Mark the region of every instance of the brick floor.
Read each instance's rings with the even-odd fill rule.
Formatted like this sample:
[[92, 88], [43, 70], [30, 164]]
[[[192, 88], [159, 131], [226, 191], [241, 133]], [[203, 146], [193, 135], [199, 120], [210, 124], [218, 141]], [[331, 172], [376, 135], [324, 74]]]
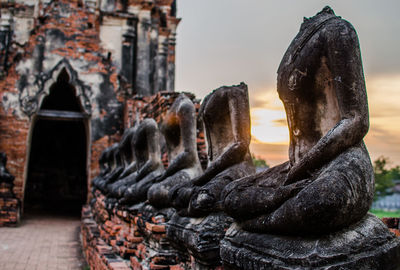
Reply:
[[24, 217], [20, 226], [16, 228], [0, 228], [0, 270], [46, 270], [48, 269], [55, 270], [86, 269], [86, 264], [82, 256], [79, 234], [80, 221], [79, 217], [55, 217], [39, 215]]

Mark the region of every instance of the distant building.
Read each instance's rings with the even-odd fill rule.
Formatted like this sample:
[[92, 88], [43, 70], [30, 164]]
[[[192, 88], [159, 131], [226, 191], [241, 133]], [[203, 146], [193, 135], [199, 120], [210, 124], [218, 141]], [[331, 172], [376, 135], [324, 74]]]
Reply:
[[180, 20], [176, 16], [176, 1], [172, 0], [20, 0], [8, 1], [0, 0], [0, 89], [2, 103], [0, 107], [0, 150], [8, 154], [8, 170], [15, 176], [15, 192], [18, 198], [33, 205], [40, 199], [42, 204], [52, 204], [62, 199], [71, 205], [85, 202], [90, 178], [98, 173], [97, 161], [102, 150], [119, 139], [123, 124], [123, 116], [127, 101], [136, 96], [148, 96], [163, 91], [174, 91], [176, 29]]

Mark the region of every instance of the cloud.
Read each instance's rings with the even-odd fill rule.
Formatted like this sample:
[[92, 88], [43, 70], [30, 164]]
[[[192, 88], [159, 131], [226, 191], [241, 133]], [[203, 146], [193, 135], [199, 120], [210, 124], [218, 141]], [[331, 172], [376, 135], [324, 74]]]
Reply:
[[288, 126], [287, 123], [287, 119], [285, 118], [286, 119], [281, 119], [273, 120], [272, 123], [273, 123], [277, 126], [282, 126], [286, 127]]
[[284, 110], [274, 110], [263, 108], [251, 108], [250, 112], [252, 124], [251, 125], [251, 133], [254, 138], [265, 143], [276, 143], [287, 144], [289, 139], [288, 130], [286, 123], [286, 115]]
[[275, 88], [271, 86], [266, 85], [264, 86], [255, 86], [249, 85], [249, 92], [250, 104], [252, 108], [260, 108], [272, 110], [276, 110], [280, 111], [284, 110], [283, 104], [281, 100], [280, 100], [277, 92]]
[[351, 22], [357, 31], [360, 43], [367, 85], [370, 115], [370, 131], [365, 139], [373, 159], [381, 155], [387, 156], [395, 163], [400, 164], [400, 55], [398, 51], [400, 44], [400, 36], [396, 34], [400, 25], [398, 17], [400, 0], [387, 0], [384, 5], [380, 1], [366, 0], [328, 0], [323, 6], [319, 0], [312, 0], [305, 3], [298, 1], [223, 0], [219, 1], [205, 0], [201, 1], [179, 1], [179, 16], [184, 17], [178, 29], [177, 56], [177, 70], [176, 91], [193, 91], [200, 99], [219, 86], [237, 84], [242, 81], [248, 84], [252, 116], [252, 136], [259, 141], [252, 141], [252, 148], [256, 154], [260, 152], [268, 156], [272, 160], [287, 159], [287, 153], [277, 151], [276, 144], [287, 142], [287, 130], [284, 109], [276, 91], [276, 71], [286, 49], [298, 31], [303, 17], [312, 16], [326, 4], [330, 5], [338, 15]]
[[250, 147], [251, 152], [257, 157], [260, 158], [265, 159], [268, 165], [273, 166], [277, 165], [284, 162], [288, 160], [288, 145], [286, 144], [275, 144], [265, 143], [261, 142], [254, 138], [253, 137]]

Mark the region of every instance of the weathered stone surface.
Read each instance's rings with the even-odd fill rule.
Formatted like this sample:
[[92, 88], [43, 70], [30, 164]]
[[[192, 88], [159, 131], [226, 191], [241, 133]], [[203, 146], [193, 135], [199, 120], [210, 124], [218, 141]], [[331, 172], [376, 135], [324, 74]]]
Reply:
[[134, 150], [136, 162], [138, 168], [135, 183], [128, 187], [124, 193], [123, 197], [119, 201], [120, 204], [125, 205], [132, 205], [146, 200], [148, 190], [154, 182], [156, 178], [163, 173], [164, 169], [161, 159], [160, 138], [160, 133], [157, 124], [154, 119], [145, 119], [139, 124], [138, 128], [133, 137], [134, 143]]
[[0, 153], [0, 183], [13, 183], [14, 179], [14, 176], [10, 174], [6, 167], [7, 161], [7, 157], [5, 153], [1, 152]]
[[248, 270], [271, 269], [330, 269], [353, 270], [370, 269], [393, 270], [400, 269], [400, 240], [394, 234], [390, 233], [384, 223], [373, 215], [368, 214], [360, 221], [346, 229], [319, 237], [302, 237], [252, 233], [243, 230], [235, 223], [230, 227], [221, 243], [221, 256], [225, 269], [244, 269]]
[[96, 176], [92, 181], [92, 185], [94, 189], [99, 189], [99, 186], [102, 181], [103, 181], [105, 176], [110, 172], [111, 168], [111, 151], [112, 147], [107, 147], [107, 148], [103, 150], [98, 160], [100, 170], [99, 175]]
[[[37, 117], [43, 102], [49, 95], [52, 87], [64, 72], [68, 74], [67, 83], [71, 86], [85, 117], [84, 121], [87, 135], [87, 161], [87, 181], [83, 184], [90, 189], [92, 179], [99, 174], [98, 160], [103, 150], [120, 139], [122, 130], [131, 127], [122, 122], [124, 104], [131, 102], [135, 94], [142, 96], [155, 93], [155, 89], [141, 88], [141, 81], [147, 82], [149, 73], [144, 70], [149, 66], [140, 64], [148, 62], [148, 43], [142, 41], [152, 34], [143, 30], [138, 31], [141, 26], [142, 17], [146, 17], [156, 29], [163, 28], [165, 33], [174, 32], [166, 37], [167, 42], [175, 38], [176, 28], [179, 21], [171, 10], [177, 3], [153, 1], [98, 1], [94, 0], [76, 1], [61, 0], [57, 1], [46, 1], [31, 0], [27, 1], [0, 1], [0, 90], [1, 94], [0, 119], [0, 149], [6, 153], [9, 158], [9, 170], [15, 177], [14, 193], [21, 201], [24, 197], [25, 188], [29, 186], [27, 179], [31, 149], [32, 135]], [[169, 62], [174, 60], [175, 50], [164, 51], [163, 58], [167, 57]], [[163, 73], [170, 78], [159, 78], [173, 83], [175, 74]], [[154, 58], [159, 53], [156, 49]]]
[[172, 206], [169, 200], [169, 192], [172, 187], [180, 184], [187, 183], [192, 179], [201, 175], [202, 171], [201, 165], [197, 154], [196, 139], [196, 121], [195, 108], [193, 103], [185, 94], [181, 94], [174, 102], [164, 118], [161, 125], [161, 131], [164, 136], [168, 153], [169, 166], [166, 170], [160, 177], [156, 179], [156, 183], [148, 190], [148, 199], [151, 204], [159, 208], [164, 208]]
[[232, 222], [232, 218], [229, 217], [222, 213], [213, 213], [205, 217], [199, 218], [182, 217], [177, 214], [173, 215], [169, 222], [167, 224], [167, 236], [170, 240], [173, 246], [185, 253], [188, 251], [195, 259], [197, 263], [206, 267], [216, 266], [221, 264], [219, 253], [220, 243], [225, 234], [225, 232]]
[[171, 241], [166, 236], [166, 232], [167, 222], [176, 211], [172, 208], [157, 209], [146, 202], [138, 209], [136, 223], [138, 232], [142, 234], [144, 238], [144, 244], [148, 253], [148, 261], [152, 261], [158, 265], [165, 267], [179, 263], [179, 255], [177, 250], [171, 245]]
[[125, 190], [136, 182], [137, 172], [137, 168], [136, 159], [134, 153], [133, 138], [137, 129], [138, 124], [133, 127], [126, 130], [119, 144], [119, 147], [122, 158], [123, 164], [123, 170], [116, 181], [112, 183], [107, 186], [108, 192], [107, 196], [111, 198], [121, 198], [123, 195]]
[[227, 186], [223, 194], [225, 211], [240, 221], [243, 228], [249, 231], [301, 235], [319, 233], [323, 234], [346, 227], [360, 220], [368, 211], [372, 202], [374, 190], [374, 178], [372, 166], [363, 138], [368, 130], [369, 123], [367, 99], [360, 52], [357, 35], [351, 24], [335, 15], [332, 9], [326, 7], [315, 16], [304, 21], [299, 32], [284, 55], [278, 71], [278, 93], [285, 107], [290, 132], [289, 162], [252, 176], [238, 180]]
[[123, 171], [124, 170], [122, 161], [118, 145], [118, 143], [114, 143], [111, 147], [107, 149], [107, 173], [103, 176], [97, 179], [95, 183], [96, 183], [96, 187], [105, 195], [108, 191], [107, 187], [110, 183], [111, 184], [117, 180], [119, 176]]
[[250, 117], [248, 95], [248, 90], [246, 85], [243, 83], [239, 85], [228, 87], [225, 86], [217, 89], [207, 96], [202, 103], [199, 113], [199, 117], [203, 122], [207, 140], [208, 154], [209, 163], [203, 174], [189, 182], [174, 186], [171, 190], [169, 195], [175, 208], [180, 209], [180, 215], [199, 216], [204, 216], [212, 212], [218, 212], [221, 208], [221, 192], [226, 185], [232, 181], [255, 172], [252, 162], [249, 150], [250, 138]]

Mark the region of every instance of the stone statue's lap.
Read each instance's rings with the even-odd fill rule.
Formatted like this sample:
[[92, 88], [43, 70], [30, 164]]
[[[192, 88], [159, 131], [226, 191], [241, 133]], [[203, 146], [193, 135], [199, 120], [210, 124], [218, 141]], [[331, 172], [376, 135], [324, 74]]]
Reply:
[[147, 193], [149, 189], [154, 183], [155, 179], [161, 174], [160, 170], [157, 170], [152, 172], [147, 175], [142, 179], [128, 188], [125, 192], [123, 201], [126, 205], [128, 203], [133, 204], [144, 201], [147, 199]]
[[262, 214], [261, 216], [242, 222], [243, 228], [252, 231], [265, 231], [291, 234], [302, 232], [315, 233], [334, 230], [341, 227], [349, 225], [363, 217], [368, 211], [372, 198], [370, 189], [373, 181], [373, 172], [368, 153], [363, 145], [350, 148], [313, 174], [312, 178], [285, 186], [275, 187], [268, 186], [267, 180], [259, 179], [255, 182], [254, 178], [250, 177], [238, 180], [229, 185], [225, 193], [225, 207], [231, 215], [239, 220], [243, 220], [251, 215], [256, 216]]
[[224, 188], [230, 183], [234, 180], [241, 178], [251, 173], [251, 168], [249, 168], [247, 160], [245, 161], [230, 167], [220, 173], [207, 183], [203, 186], [199, 187], [194, 190], [193, 194], [190, 199], [189, 212], [195, 213], [198, 212], [200, 213], [203, 212], [205, 213], [211, 209], [214, 211], [222, 210], [222, 199], [221, 195]]
[[178, 171], [178, 172], [159, 183], [154, 184], [149, 188], [147, 196], [149, 201], [153, 206], [160, 207], [170, 207], [169, 198], [169, 192], [172, 187], [176, 185], [185, 184], [183, 183], [188, 183], [191, 179], [190, 175], [184, 171]]

